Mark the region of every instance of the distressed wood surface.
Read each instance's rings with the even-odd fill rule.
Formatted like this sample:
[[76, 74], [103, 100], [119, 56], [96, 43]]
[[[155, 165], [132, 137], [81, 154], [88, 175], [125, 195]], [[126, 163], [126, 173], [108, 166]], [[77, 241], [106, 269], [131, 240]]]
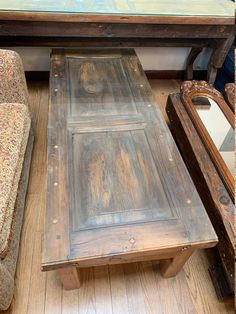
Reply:
[[[28, 314], [61, 313], [66, 314], [103, 313], [110, 310], [115, 314], [132, 314], [136, 313], [145, 314], [174, 313], [179, 314], [194, 313], [234, 314], [234, 305], [232, 300], [218, 302], [208, 271], [209, 263], [205, 250], [197, 250], [185, 265], [179, 275], [174, 278], [166, 279], [161, 277], [158, 263], [147, 262], [107, 266], [95, 268], [80, 269], [81, 286], [79, 290], [68, 291], [63, 289], [56, 271], [41, 273], [41, 235], [43, 231], [43, 225], [46, 201], [47, 171], [46, 161], [48, 96], [48, 81], [40, 81], [28, 83], [32, 116], [36, 121], [36, 137], [32, 159], [32, 164], [24, 222], [21, 239], [20, 254], [18, 259], [15, 291], [12, 306], [5, 314], [16, 314], [23, 313]], [[170, 93], [178, 92], [180, 87], [180, 81], [172, 80], [150, 80], [157, 103], [168, 121], [165, 111], [166, 100]]]
[[174, 94], [169, 97], [167, 107], [167, 111], [171, 124], [171, 128], [176, 140], [178, 143], [185, 161], [212, 222], [219, 238], [219, 242], [217, 246], [227, 276], [227, 280], [230, 284], [231, 290], [234, 291], [235, 255], [235, 238], [236, 234], [235, 225], [235, 208], [234, 201], [230, 196], [224, 183], [219, 174], [213, 161], [209, 155], [206, 146], [203, 144], [202, 139], [196, 128], [196, 121], [192, 120], [191, 119], [186, 108], [182, 102], [179, 94]]
[[227, 85], [226, 83], [225, 90], [225, 98], [228, 104], [234, 113], [235, 113], [236, 97], [236, 84], [234, 83], [228, 83]]
[[[214, 23], [207, 23], [198, 18], [193, 21], [188, 21], [186, 17], [175, 20], [152, 21], [151, 18], [144, 22], [140, 18], [131, 24], [127, 21], [123, 19], [119, 23], [115, 23], [114, 19], [106, 22], [99, 23], [96, 20], [79, 22], [70, 18], [63, 23], [61, 15], [48, 22], [38, 17], [32, 19], [32, 15], [26, 16], [20, 20], [18, 16], [3, 16], [0, 12], [0, 45], [6, 46], [6, 41], [11, 45], [37, 45], [62, 47], [64, 42], [65, 47], [79, 47], [112, 47], [157, 46], [183, 46], [203, 48], [208, 47], [212, 48], [212, 54], [208, 66], [208, 81], [213, 84], [215, 80], [218, 68], [221, 68], [235, 37], [234, 24], [234, 18], [232, 24], [224, 25], [219, 21], [215, 19]], [[187, 77], [191, 80], [191, 68], [196, 54], [194, 51], [187, 60]], [[188, 25], [181, 25], [184, 23]]]
[[[115, 47], [156, 46], [171, 46], [199, 48], [209, 47], [212, 48], [212, 54], [208, 66], [208, 81], [213, 84], [215, 80], [218, 68], [221, 68], [235, 37], [234, 21], [234, 12], [232, 18], [212, 17], [192, 15], [194, 16], [136, 15], [119, 15], [99, 14], [95, 15], [83, 14], [16, 12], [17, 11], [0, 11], [0, 45], [5, 47], [7, 43], [12, 46], [33, 45], [39, 46], [60, 47], [64, 46], [69, 47]], [[192, 70], [192, 64], [194, 63], [197, 49], [194, 49], [187, 61], [187, 78], [191, 80]], [[230, 5], [230, 0], [226, 2]]]
[[72, 290], [77, 289], [80, 287], [80, 283], [78, 269], [75, 267], [69, 267], [67, 268], [59, 269], [58, 272], [58, 274], [65, 290]]
[[224, 183], [232, 200], [234, 200], [235, 196], [235, 187], [234, 178], [232, 173], [221, 156], [217, 148], [208, 132], [207, 127], [203, 123], [196, 110], [193, 104], [193, 99], [197, 97], [204, 98], [207, 100], [208, 97], [215, 101], [220, 109], [223, 113], [232, 129], [231, 130], [234, 134], [234, 128], [235, 118], [233, 113], [229, 106], [226, 103], [221, 93], [212, 87], [213, 86], [203, 81], [187, 81], [182, 84], [181, 90], [181, 97], [185, 106], [186, 110], [194, 124], [197, 131], [208, 153], [213, 161], [220, 176]]
[[[46, 225], [46, 229], [44, 241], [47, 245], [48, 252], [52, 251], [56, 260], [66, 259], [69, 254], [69, 236], [68, 232], [69, 226], [69, 217], [67, 212], [70, 200], [68, 186], [68, 173], [67, 171], [68, 157], [66, 149], [67, 147], [67, 131], [64, 125], [67, 115], [66, 96], [64, 92], [66, 89], [66, 79], [63, 74], [66, 66], [64, 61], [55, 59], [51, 74], [53, 78], [50, 80], [51, 96], [49, 100], [48, 131], [48, 143], [47, 147], [48, 161], [48, 175], [47, 204], [47, 218], [46, 223], [50, 222], [50, 228]], [[54, 238], [54, 241], [49, 240]]]
[[188, 259], [190, 258], [194, 251], [193, 249], [185, 249], [187, 250], [183, 250], [177, 254], [174, 258], [168, 260], [168, 259], [161, 261], [160, 266], [160, 267], [163, 277], [168, 278], [175, 276], [182, 268]]
[[[90, 39], [90, 42], [98, 38], [107, 38], [112, 41], [115, 38], [131, 38], [129, 39], [136, 38], [157, 38], [170, 43], [175, 38], [181, 48], [182, 42], [191, 42], [191, 46], [195, 44], [192, 43], [193, 39], [199, 40], [200, 38], [206, 45], [206, 40], [215, 39], [219, 39], [212, 46], [217, 52], [217, 56], [215, 57], [219, 63], [222, 58], [223, 57], [219, 55], [224, 47], [225, 51], [228, 44], [234, 34], [234, 25], [221, 25], [219, 22], [214, 25], [209, 25], [202, 23], [191, 23], [194, 25], [182, 25], [178, 22], [169, 24], [164, 22], [160, 23], [143, 23], [140, 21], [130, 24], [126, 21], [122, 21], [122, 23], [114, 23], [113, 21], [100, 23], [98, 22], [76, 22], [70, 21], [66, 23], [58, 19], [54, 21], [42, 23], [42, 21], [33, 20], [30, 18], [22, 21], [20, 20], [9, 18], [9, 20], [2, 18], [0, 14], [0, 35], [5, 37], [14, 36], [53, 37], [60, 37], [64, 38], [69, 37]], [[43, 39], [47, 41], [47, 37]]]
[[159, 110], [155, 110], [155, 104], [152, 91], [137, 57], [132, 49], [71, 51], [67, 50], [57, 50], [52, 53], [50, 89], [51, 95], [48, 134], [48, 194], [43, 261], [43, 270], [55, 269], [69, 265], [81, 267], [154, 259], [172, 258], [182, 249], [192, 246], [198, 248], [215, 246], [217, 238], [207, 215], [165, 122]]

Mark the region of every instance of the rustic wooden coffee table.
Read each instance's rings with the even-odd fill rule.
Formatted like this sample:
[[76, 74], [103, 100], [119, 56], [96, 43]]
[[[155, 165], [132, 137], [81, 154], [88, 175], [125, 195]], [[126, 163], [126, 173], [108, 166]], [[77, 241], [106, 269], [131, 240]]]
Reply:
[[55, 50], [51, 57], [50, 104], [48, 131], [48, 191], [42, 267], [43, 271], [58, 270], [65, 288], [72, 289], [79, 287], [78, 268], [85, 267], [149, 260], [161, 260], [161, 272], [166, 277], [174, 276], [182, 267], [186, 261], [196, 249], [214, 246], [217, 242], [217, 237], [161, 113], [155, 106], [152, 91], [137, 57], [132, 49], [80, 50], [75, 51]]

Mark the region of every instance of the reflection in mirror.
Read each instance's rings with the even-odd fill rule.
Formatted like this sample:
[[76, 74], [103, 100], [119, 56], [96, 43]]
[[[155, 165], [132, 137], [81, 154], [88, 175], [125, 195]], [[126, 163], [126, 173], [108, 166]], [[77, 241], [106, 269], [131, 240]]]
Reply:
[[193, 104], [197, 112], [209, 134], [215, 145], [222, 157], [229, 170], [234, 177], [234, 156], [235, 138], [235, 134], [234, 130], [225, 116], [221, 109], [215, 101], [209, 98], [203, 97], [197, 97], [192, 100]]

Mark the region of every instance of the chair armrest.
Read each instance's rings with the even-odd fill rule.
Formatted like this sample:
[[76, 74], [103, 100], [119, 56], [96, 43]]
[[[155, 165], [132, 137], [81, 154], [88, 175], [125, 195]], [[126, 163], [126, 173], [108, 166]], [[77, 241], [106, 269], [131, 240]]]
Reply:
[[28, 98], [28, 94], [23, 65], [20, 56], [16, 52], [7, 50], [0, 50], [0, 103], [20, 103], [24, 104], [28, 106], [29, 101]]

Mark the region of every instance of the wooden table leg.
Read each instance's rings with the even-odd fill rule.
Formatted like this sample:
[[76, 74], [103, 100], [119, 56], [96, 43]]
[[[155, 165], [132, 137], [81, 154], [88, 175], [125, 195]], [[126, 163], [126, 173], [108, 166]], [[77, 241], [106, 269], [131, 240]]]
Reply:
[[208, 65], [208, 75], [207, 80], [210, 84], [214, 84], [216, 78], [217, 72], [218, 69], [222, 67], [226, 57], [233, 43], [234, 39], [234, 33], [226, 39], [222, 39], [221, 41], [216, 42], [215, 47], [213, 47], [213, 51]]
[[202, 52], [203, 48], [204, 47], [194, 47], [196, 48], [192, 48], [189, 55], [187, 59], [186, 66], [185, 79], [190, 80], [194, 79], [193, 78], [193, 66], [194, 62], [199, 54]]
[[65, 290], [72, 290], [77, 289], [80, 287], [80, 283], [78, 269], [75, 267], [70, 267], [66, 268], [62, 268], [57, 271], [61, 280], [62, 283]]
[[168, 278], [175, 276], [182, 268], [186, 262], [194, 252], [194, 249], [186, 249], [177, 254], [173, 259], [163, 260], [160, 262], [160, 266], [161, 272], [163, 277]]

